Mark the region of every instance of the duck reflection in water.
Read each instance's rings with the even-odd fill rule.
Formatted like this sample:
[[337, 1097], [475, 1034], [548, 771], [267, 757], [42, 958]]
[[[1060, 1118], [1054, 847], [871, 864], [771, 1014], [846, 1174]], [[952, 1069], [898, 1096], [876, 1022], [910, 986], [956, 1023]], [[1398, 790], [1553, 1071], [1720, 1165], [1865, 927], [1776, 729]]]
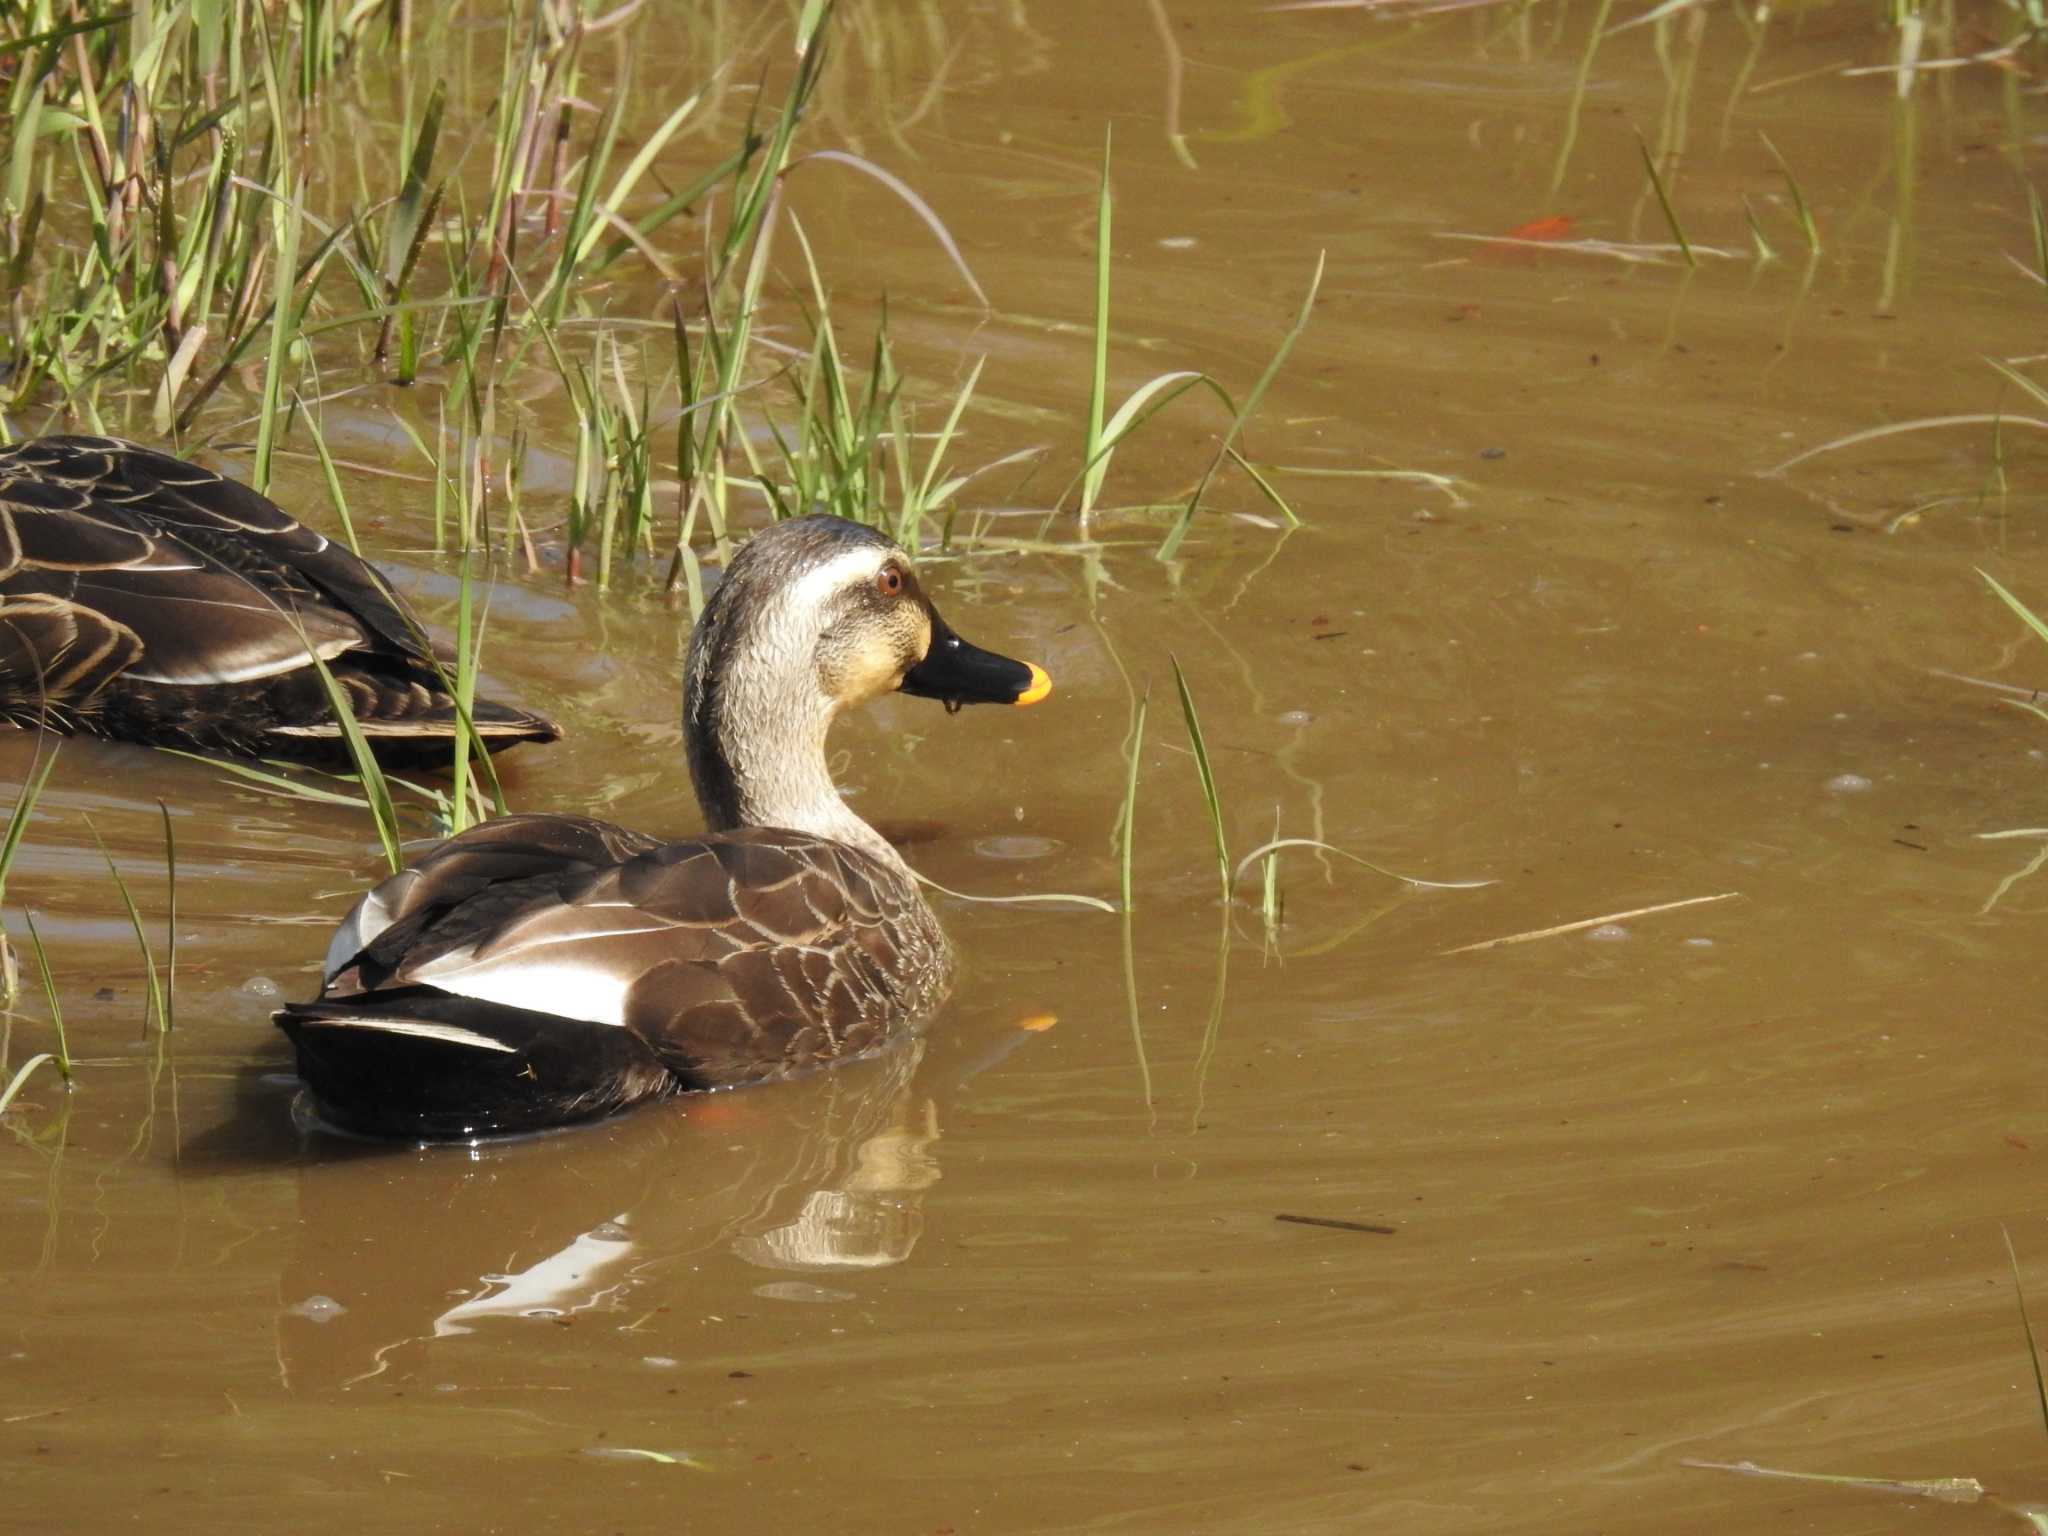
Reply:
[[574, 1134], [480, 1145], [463, 1157], [444, 1149], [373, 1149], [353, 1158], [325, 1152], [301, 1170], [298, 1247], [280, 1282], [279, 1361], [287, 1385], [305, 1389], [407, 1379], [425, 1367], [436, 1342], [542, 1321], [604, 1316], [621, 1327], [669, 1305], [707, 1258], [722, 1251], [753, 1267], [802, 1274], [848, 1274], [896, 1265], [909, 1257], [923, 1232], [923, 1193], [938, 1180], [938, 1106], [917, 1084], [928, 1043], [915, 1039], [870, 1059], [762, 1091], [706, 1096], [663, 1113], [621, 1119]]

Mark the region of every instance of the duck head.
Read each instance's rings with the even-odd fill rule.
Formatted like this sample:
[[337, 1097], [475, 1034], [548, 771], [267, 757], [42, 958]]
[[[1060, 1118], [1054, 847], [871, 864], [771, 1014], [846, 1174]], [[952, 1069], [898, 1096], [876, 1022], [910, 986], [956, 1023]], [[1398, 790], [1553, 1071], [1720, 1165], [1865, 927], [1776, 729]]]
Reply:
[[894, 691], [939, 700], [952, 712], [969, 703], [1030, 704], [1046, 696], [1052, 685], [1044, 669], [977, 647], [957, 634], [938, 613], [903, 548], [871, 528], [838, 517], [819, 515], [779, 522], [757, 533], [736, 553], [697, 623], [686, 664], [684, 726], [692, 777], [707, 820], [715, 831], [745, 825], [785, 827], [832, 837], [896, 859], [893, 850], [843, 804], [826, 768], [824, 742], [832, 720], [842, 711]]

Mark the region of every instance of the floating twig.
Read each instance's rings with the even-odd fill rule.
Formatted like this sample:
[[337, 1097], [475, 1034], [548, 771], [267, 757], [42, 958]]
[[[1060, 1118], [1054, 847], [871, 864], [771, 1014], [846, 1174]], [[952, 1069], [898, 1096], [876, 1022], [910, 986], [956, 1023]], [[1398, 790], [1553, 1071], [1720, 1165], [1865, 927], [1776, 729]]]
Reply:
[[1442, 956], [1476, 952], [1591, 929], [1605, 924], [1738, 897], [1739, 891], [1692, 898], [1598, 916], [1550, 927], [1477, 942], [1440, 952]]
[[1273, 1220], [1280, 1222], [1377, 1235], [1393, 1235], [1398, 1231], [1395, 1227], [1337, 1218], [1329, 1218], [1297, 1214], [1277, 1213]]
[[1950, 1502], [1974, 1502], [1983, 1496], [1985, 1489], [1976, 1479], [1965, 1477], [1902, 1480], [1800, 1472], [1765, 1467], [1750, 1461], [1722, 1462], [1685, 1458], [1679, 1464], [1689, 1468], [1730, 1472], [1746, 1476], [1838, 1485], [1873, 1491], [1904, 1494]]

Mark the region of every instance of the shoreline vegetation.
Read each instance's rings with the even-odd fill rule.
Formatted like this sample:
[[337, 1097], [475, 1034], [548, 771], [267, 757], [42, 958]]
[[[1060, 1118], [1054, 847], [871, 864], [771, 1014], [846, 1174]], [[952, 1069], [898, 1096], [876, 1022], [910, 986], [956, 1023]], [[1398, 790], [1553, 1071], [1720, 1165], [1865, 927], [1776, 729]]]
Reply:
[[[1234, 475], [1285, 530], [1300, 519], [1242, 448], [1243, 430], [1309, 321], [1323, 260], [1304, 261], [1306, 293], [1260, 376], [1240, 395], [1198, 368], [1173, 368], [1110, 400], [1112, 186], [1107, 134], [1096, 201], [1092, 371], [1067, 483], [1049, 507], [1001, 518], [962, 509], [995, 471], [1037, 472], [1048, 450], [1029, 447], [963, 468], [958, 455], [986, 358], [972, 362], [956, 392], [929, 398], [898, 366], [884, 301], [872, 312], [872, 347], [849, 361], [831, 284], [789, 191], [793, 177], [864, 175], [934, 244], [984, 313], [990, 301], [938, 210], [897, 175], [851, 149], [808, 145], [835, 38], [832, 5], [804, 0], [773, 48], [758, 34], [657, 99], [631, 45], [643, 8], [539, 0], [493, 17], [372, 0], [345, 11], [311, 0], [109, 4], [31, 0], [0, 21], [0, 79], [11, 126], [0, 142], [0, 262], [10, 289], [0, 333], [0, 442], [67, 429], [128, 437], [211, 458], [268, 494], [288, 458], [303, 482], [315, 466], [331, 507], [307, 513], [369, 559], [347, 488], [363, 474], [412, 479], [431, 506], [431, 553], [459, 578], [448, 691], [473, 697], [493, 579], [557, 580], [610, 592], [629, 567], [694, 616], [705, 598], [702, 566], [760, 520], [824, 510], [878, 526], [925, 556], [1044, 553], [1079, 559], [1095, 594], [1106, 552], [1153, 553], [1176, 571], [1216, 479]], [[488, 751], [460, 732], [444, 783], [407, 783], [382, 773], [329, 682], [357, 767], [349, 777], [222, 760], [221, 770], [272, 795], [363, 809], [393, 870], [409, 837], [446, 835], [508, 808]], [[1111, 508], [1103, 492], [1118, 447], [1189, 393], [1221, 409], [1210, 459], [1174, 502]], [[172, 1026], [175, 953], [159, 962], [124, 883], [159, 1037]], [[1124, 741], [1127, 796], [1111, 834], [1128, 910], [1140, 724]], [[340, 439], [372, 412], [397, 462], [360, 462]], [[571, 467], [566, 497], [529, 493], [523, 471], [536, 452]], [[17, 797], [0, 874], [4, 880], [56, 752]], [[70, 1067], [48, 961], [30, 928], [65, 1071]], [[629, 313], [617, 292], [627, 274], [658, 302]], [[1277, 923], [1275, 872], [1267, 855], [1263, 911]], [[21, 993], [12, 950], [5, 952], [5, 1005]], [[749, 89], [739, 55], [770, 60]], [[166, 887], [175, 903], [175, 852], [165, 843]], [[1110, 515], [1120, 519], [1114, 547], [1096, 536]], [[1215, 819], [1217, 788], [1204, 765], [1202, 789]], [[1191, 733], [1193, 697], [1175, 670]], [[10, 1100], [42, 1057], [8, 1083]]]

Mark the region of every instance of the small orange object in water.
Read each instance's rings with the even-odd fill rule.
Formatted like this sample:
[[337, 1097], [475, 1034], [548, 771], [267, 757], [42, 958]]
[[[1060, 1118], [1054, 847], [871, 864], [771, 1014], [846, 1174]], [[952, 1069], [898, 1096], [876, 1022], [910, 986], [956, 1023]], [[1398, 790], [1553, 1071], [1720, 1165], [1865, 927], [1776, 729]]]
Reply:
[[1553, 214], [1526, 222], [1480, 247], [1483, 253], [1494, 260], [1515, 259], [1533, 262], [1538, 254], [1528, 248], [1532, 243], [1559, 242], [1573, 238], [1574, 220], [1569, 215]]
[[1057, 1025], [1057, 1016], [1049, 1013], [1033, 1014], [1020, 1021], [1017, 1026], [1019, 1030], [1027, 1032], [1043, 1032], [1051, 1029]]

